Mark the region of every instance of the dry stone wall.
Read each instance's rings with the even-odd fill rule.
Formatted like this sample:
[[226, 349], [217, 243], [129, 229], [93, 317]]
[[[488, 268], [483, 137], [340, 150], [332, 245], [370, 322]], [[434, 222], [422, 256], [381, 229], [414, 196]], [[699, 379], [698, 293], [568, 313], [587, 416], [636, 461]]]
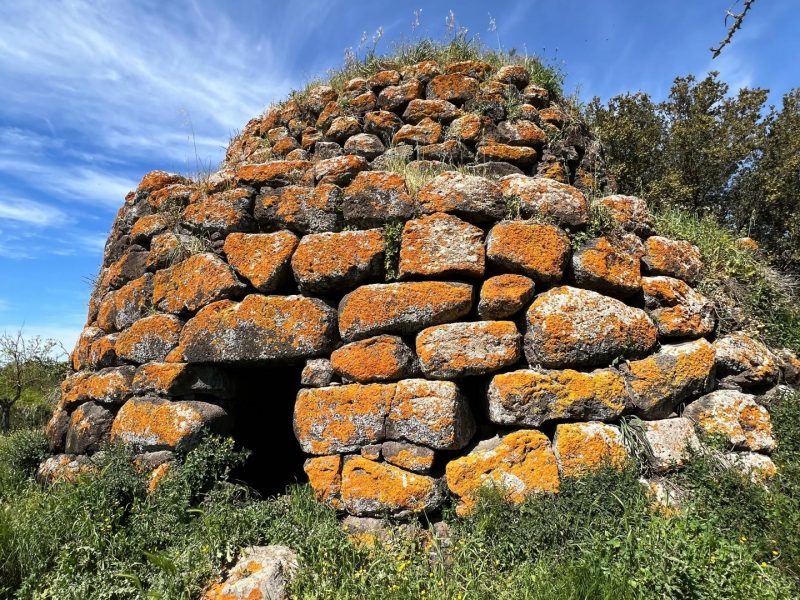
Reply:
[[[287, 373], [285, 365], [303, 364], [291, 427], [307, 459], [304, 470], [319, 499], [351, 515], [405, 514], [438, 508], [450, 490], [462, 513], [469, 511], [483, 485], [498, 485], [515, 502], [534, 492], [558, 493], [561, 478], [581, 475], [603, 465], [620, 466], [628, 455], [617, 421], [626, 414], [642, 417], [657, 473], [680, 466], [697, 440], [695, 429], [727, 437], [731, 448], [760, 456], [743, 462], [764, 466], [774, 445], [768, 413], [749, 392], [777, 384], [787, 363], [747, 335], [734, 335], [715, 340], [714, 304], [693, 288], [703, 269], [700, 253], [690, 243], [658, 237], [643, 200], [610, 194], [591, 207], [585, 191], [603, 177], [599, 144], [516, 64], [495, 70], [480, 61], [441, 65], [429, 62], [348, 81], [341, 92], [320, 85], [251, 121], [231, 143], [221, 170], [199, 183], [165, 172], [150, 172], [126, 198], [109, 237], [85, 327], [71, 357], [74, 372], [63, 383], [61, 401], [47, 429], [54, 456], [41, 465], [41, 477], [71, 476], [92, 467], [92, 457], [108, 440], [133, 446], [141, 465], [161, 477], [174, 454], [192, 446], [204, 430], [227, 433], [238, 410], [236, 367], [264, 368], [264, 389]], [[612, 226], [600, 231], [592, 216], [602, 209]]]

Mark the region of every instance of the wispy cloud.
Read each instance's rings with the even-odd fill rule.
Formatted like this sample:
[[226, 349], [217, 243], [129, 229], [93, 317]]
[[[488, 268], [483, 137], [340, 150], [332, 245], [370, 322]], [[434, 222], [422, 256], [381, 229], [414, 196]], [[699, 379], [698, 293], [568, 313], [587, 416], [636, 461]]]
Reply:
[[61, 223], [66, 219], [66, 215], [61, 211], [49, 205], [42, 203], [30, 200], [15, 198], [4, 198], [0, 197], [0, 221], [5, 220], [14, 221], [35, 226], [46, 226], [55, 223]]

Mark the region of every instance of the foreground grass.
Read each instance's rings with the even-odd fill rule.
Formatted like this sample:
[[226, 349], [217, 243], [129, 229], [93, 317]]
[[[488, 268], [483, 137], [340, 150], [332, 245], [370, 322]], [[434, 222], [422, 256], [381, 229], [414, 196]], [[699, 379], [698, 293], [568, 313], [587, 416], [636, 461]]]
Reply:
[[295, 486], [281, 498], [260, 500], [227, 479], [228, 470], [244, 458], [226, 441], [211, 438], [188, 454], [152, 494], [145, 493], [146, 478], [135, 470], [122, 449], [110, 449], [98, 474], [44, 488], [29, 477], [46, 448], [39, 432], [20, 432], [0, 440], [0, 598], [193, 598], [234, 559], [242, 545], [284, 543], [299, 551], [304, 566], [292, 590], [298, 598], [631, 598], [792, 598], [800, 595], [800, 396], [794, 395], [771, 407], [781, 447], [775, 458], [782, 470], [769, 492], [699, 459], [678, 479], [694, 493], [683, 511], [671, 517], [652, 510], [633, 469], [622, 473], [604, 472], [580, 481], [566, 481], [559, 497], [536, 497], [515, 508], [488, 494], [472, 517], [458, 521], [446, 512], [452, 536], [436, 537], [423, 522], [415, 534], [399, 535], [389, 544], [353, 544], [342, 531], [335, 514], [314, 502], [307, 486]]

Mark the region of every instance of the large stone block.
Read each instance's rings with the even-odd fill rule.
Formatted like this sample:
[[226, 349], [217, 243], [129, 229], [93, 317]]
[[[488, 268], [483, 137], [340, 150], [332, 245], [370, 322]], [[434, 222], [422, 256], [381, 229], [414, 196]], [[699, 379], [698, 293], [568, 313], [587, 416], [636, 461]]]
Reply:
[[119, 289], [106, 294], [100, 303], [97, 315], [97, 325], [108, 333], [125, 329], [141, 318], [147, 315], [152, 306], [153, 275], [148, 273], [126, 284]]
[[226, 237], [223, 248], [228, 262], [238, 275], [250, 282], [253, 287], [264, 293], [272, 292], [279, 288], [286, 278], [290, 271], [290, 259], [297, 246], [299, 241], [296, 235], [288, 231], [281, 231], [276, 233], [260, 234], [232, 233]]
[[692, 342], [662, 346], [658, 352], [641, 360], [629, 362], [621, 368], [628, 382], [635, 413], [643, 418], [656, 419], [668, 417], [678, 405], [691, 397], [709, 392], [714, 385], [714, 347], [703, 338]]
[[429, 214], [439, 212], [452, 213], [469, 221], [478, 222], [496, 221], [503, 218], [506, 207], [500, 186], [486, 178], [473, 175], [466, 175], [452, 171], [448, 171], [437, 176], [419, 190], [418, 199], [422, 212]]
[[346, 223], [360, 227], [378, 227], [387, 222], [409, 219], [416, 213], [416, 203], [408, 191], [404, 177], [397, 173], [382, 171], [365, 171], [358, 174], [343, 193], [342, 211]]
[[768, 387], [777, 383], [780, 376], [780, 365], [774, 354], [761, 342], [743, 333], [733, 333], [716, 340], [714, 346], [716, 353], [717, 375], [723, 381], [746, 388], [751, 387]]
[[524, 308], [534, 296], [535, 290], [535, 282], [527, 276], [512, 274], [505, 274], [488, 278], [484, 281], [480, 291], [480, 295], [477, 310], [479, 316], [485, 320], [503, 319], [512, 316]]
[[650, 275], [662, 275], [681, 279], [691, 284], [696, 282], [701, 278], [703, 266], [702, 257], [699, 249], [689, 242], [673, 240], [659, 236], [651, 236], [645, 242], [645, 254], [641, 259]]
[[687, 406], [682, 416], [689, 419], [704, 433], [723, 437], [728, 444], [738, 448], [754, 451], [772, 451], [776, 444], [772, 431], [770, 416], [766, 408], [756, 403], [753, 396], [732, 390], [718, 390], [700, 398]]
[[592, 291], [564, 286], [547, 291], [536, 298], [527, 313], [527, 331], [525, 335], [525, 353], [529, 364], [552, 368], [604, 366], [621, 357], [636, 358], [649, 352], [656, 345], [657, 333], [656, 327], [644, 311], [626, 305], [619, 301]]
[[716, 321], [713, 303], [681, 280], [664, 276], [642, 277], [642, 287], [646, 306], [658, 329], [659, 337], [666, 338], [702, 337], [714, 331]]
[[348, 342], [382, 333], [414, 333], [426, 327], [455, 320], [468, 314], [472, 306], [472, 286], [464, 283], [444, 282], [410, 282], [364, 285], [345, 296], [339, 306], [339, 329], [342, 338]]
[[224, 299], [232, 298], [244, 293], [246, 286], [239, 281], [231, 267], [214, 254], [204, 253], [194, 255], [167, 269], [155, 273], [153, 288], [153, 302], [158, 309], [170, 313], [192, 313], [211, 303]]
[[653, 220], [646, 205], [645, 201], [634, 196], [618, 195], [610, 195], [600, 199], [599, 204], [608, 212], [609, 216], [623, 228], [644, 237], [654, 234], [654, 227]]
[[341, 484], [342, 456], [338, 454], [313, 457], [306, 460], [303, 467], [314, 493], [316, 500], [337, 509], [342, 508], [340, 496]]
[[388, 335], [381, 335], [350, 343], [339, 348], [331, 354], [331, 365], [334, 372], [345, 380], [354, 381], [364, 383], [376, 381], [391, 381], [413, 376], [419, 368], [414, 352], [400, 337]]
[[402, 233], [399, 260], [399, 275], [401, 279], [415, 277], [483, 277], [485, 265], [485, 253], [483, 243], [483, 232], [480, 228], [465, 222], [454, 216], [443, 213], [436, 213], [422, 218], [406, 221]]
[[129, 328], [119, 334], [115, 343], [115, 353], [122, 360], [138, 364], [154, 361], [163, 361], [169, 353], [178, 343], [183, 323], [179, 318], [173, 315], [155, 314], [137, 321]]
[[361, 446], [382, 441], [385, 437], [386, 425], [385, 421], [395, 393], [395, 384], [352, 384], [346, 385], [299, 390], [295, 405], [294, 414], [294, 431], [302, 449], [307, 453], [320, 455], [355, 451]]
[[360, 231], [346, 231], [339, 233], [324, 233], [307, 235], [302, 238], [291, 260], [291, 264], [296, 283], [303, 293], [326, 294], [335, 291], [352, 289], [367, 281], [383, 278], [384, 242], [383, 232], [379, 229]]
[[341, 201], [341, 189], [333, 184], [321, 184], [313, 188], [296, 185], [291, 185], [275, 189], [267, 188], [256, 198], [254, 210], [255, 218], [265, 227], [271, 229], [286, 228], [299, 233], [338, 231], [341, 227], [341, 218], [338, 211], [338, 205]]
[[434, 379], [446, 379], [486, 374], [518, 362], [521, 355], [521, 337], [515, 324], [510, 321], [481, 321], [479, 322], [455, 323], [434, 326], [426, 329], [419, 333], [416, 339], [416, 350], [422, 370], [426, 377]]
[[444, 498], [442, 486], [439, 481], [429, 476], [413, 473], [392, 465], [372, 461], [361, 457], [356, 456], [346, 460], [342, 472], [341, 495], [343, 505], [350, 514], [361, 516], [380, 515], [391, 515], [402, 516], [420, 512], [428, 512], [438, 508]]
[[619, 427], [596, 422], [558, 424], [552, 445], [559, 465], [561, 477], [580, 477], [605, 468], [622, 469], [626, 463], [628, 455]]
[[137, 369], [132, 384], [133, 393], [140, 396], [149, 396], [153, 395], [174, 397], [189, 396], [211, 396], [222, 399], [228, 399], [233, 396], [234, 388], [234, 383], [225, 371], [215, 366], [179, 363], [160, 363], [156, 362], [143, 365]]
[[464, 447], [470, 440], [475, 430], [475, 422], [466, 400], [455, 383], [444, 381], [430, 381], [423, 379], [407, 379], [397, 383], [395, 394], [386, 422], [386, 437], [395, 440], [403, 440], [437, 449], [458, 449]]
[[179, 348], [185, 362], [246, 363], [285, 363], [326, 353], [332, 349], [336, 342], [336, 312], [321, 300], [299, 296], [264, 296], [251, 294], [238, 303], [227, 300], [215, 303], [206, 307], [186, 323], [181, 334]]
[[554, 283], [562, 278], [571, 250], [570, 241], [565, 232], [556, 226], [524, 221], [505, 221], [494, 226], [489, 233], [487, 239], [487, 257], [490, 262], [503, 269], [529, 276], [541, 283]]
[[446, 479], [449, 490], [461, 500], [456, 511], [462, 515], [468, 514], [474, 507], [481, 489], [485, 487], [497, 488], [510, 502], [521, 503], [529, 495], [535, 493], [558, 493], [560, 484], [557, 462], [549, 440], [544, 434], [536, 430], [519, 430], [501, 438], [497, 437], [480, 443], [467, 455], [450, 461], [446, 467]]
[[152, 398], [132, 398], [121, 407], [114, 420], [111, 431], [111, 441], [126, 444], [140, 452], [164, 450], [181, 451], [188, 449], [197, 442], [202, 432], [206, 430], [221, 434], [227, 433], [230, 427], [230, 420], [224, 409], [214, 404], [196, 401], [174, 401]]
[[[636, 249], [637, 244], [631, 244], [627, 238], [601, 237], [590, 240], [572, 256], [572, 265], [575, 281], [578, 286], [620, 297], [627, 297], [641, 290], [640, 252]], [[638, 240], [634, 235], [626, 234]]]
[[493, 422], [503, 425], [518, 425], [536, 427], [553, 420], [588, 420], [609, 421], [617, 418], [622, 414], [630, 400], [623, 376], [615, 369], [601, 369], [586, 373], [570, 370], [539, 371], [526, 369], [496, 375], [491, 381], [488, 392], [489, 417]]
[[256, 226], [252, 216], [253, 200], [253, 190], [242, 188], [237, 188], [199, 198], [188, 205], [183, 211], [181, 220], [189, 228], [196, 231], [210, 234], [217, 233], [224, 235], [234, 232], [250, 231]]
[[97, 372], [85, 371], [74, 374], [68, 377], [62, 382], [60, 407], [70, 409], [84, 402], [93, 401], [103, 404], [121, 404], [131, 393], [131, 385], [135, 370], [134, 366], [125, 366], [103, 369]]
[[649, 449], [647, 455], [650, 466], [656, 473], [663, 473], [683, 467], [693, 454], [700, 449], [700, 443], [695, 433], [692, 421], [687, 418], [671, 418], [654, 421], [643, 421], [639, 422]]
[[500, 183], [507, 203], [511, 206], [518, 206], [520, 216], [524, 218], [538, 218], [551, 219], [561, 226], [578, 227], [585, 226], [589, 220], [589, 208], [587, 200], [584, 194], [574, 187], [548, 178], [538, 177], [534, 178], [521, 175], [510, 175], [502, 179]]
[[86, 402], [72, 412], [66, 434], [65, 451], [70, 454], [85, 454], [92, 453], [99, 449], [102, 442], [107, 441], [114, 416], [113, 413], [106, 408], [94, 402]]

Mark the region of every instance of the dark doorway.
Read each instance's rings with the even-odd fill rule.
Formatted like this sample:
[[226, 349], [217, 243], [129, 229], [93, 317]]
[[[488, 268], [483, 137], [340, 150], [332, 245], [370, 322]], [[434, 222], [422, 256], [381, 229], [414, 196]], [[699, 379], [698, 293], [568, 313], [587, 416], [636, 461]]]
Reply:
[[252, 453], [245, 464], [232, 473], [232, 478], [248, 485], [265, 497], [285, 492], [286, 485], [307, 480], [302, 467], [306, 457], [302, 451], [293, 433], [292, 418], [296, 395], [300, 387], [300, 374], [302, 366], [273, 368], [262, 367], [232, 368], [228, 372], [236, 383], [236, 397], [230, 403], [230, 412], [234, 420], [233, 435], [238, 447], [247, 448]]

